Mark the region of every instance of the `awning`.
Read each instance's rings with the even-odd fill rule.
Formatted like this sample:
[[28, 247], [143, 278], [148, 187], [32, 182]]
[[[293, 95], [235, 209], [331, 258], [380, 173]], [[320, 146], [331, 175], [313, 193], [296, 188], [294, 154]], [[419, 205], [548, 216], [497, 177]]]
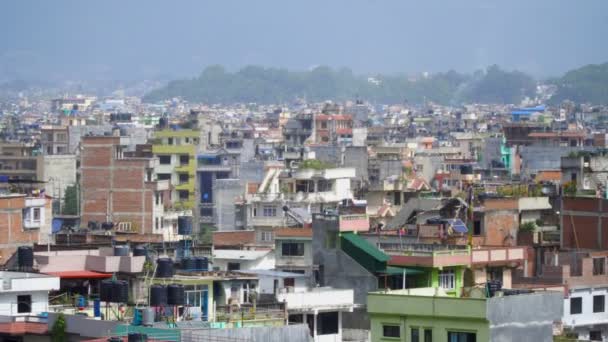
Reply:
[[421, 270], [413, 268], [398, 267], [392, 266], [387, 266], [387, 267], [383, 272], [379, 272], [382, 274], [391, 275], [403, 275], [405, 271], [406, 276], [411, 275], [415, 275], [424, 274], [425, 272]]
[[112, 277], [112, 273], [104, 273], [84, 270], [82, 271], [72, 271], [52, 272], [48, 272], [45, 274], [56, 276], [62, 279], [103, 279]]
[[346, 240], [366, 254], [370, 256], [380, 262], [385, 262], [391, 259], [390, 257], [371, 244], [366, 240], [355, 234], [351, 233], [341, 233], [342, 238]]

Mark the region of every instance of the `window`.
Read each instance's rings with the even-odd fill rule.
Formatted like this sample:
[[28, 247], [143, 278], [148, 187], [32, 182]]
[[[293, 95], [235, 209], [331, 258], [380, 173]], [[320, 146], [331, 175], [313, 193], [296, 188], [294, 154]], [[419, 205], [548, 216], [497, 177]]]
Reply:
[[160, 229], [159, 220], [159, 219], [157, 216], [155, 219], [155, 229], [158, 230]]
[[397, 325], [383, 325], [383, 337], [387, 337], [400, 338], [400, 327]]
[[317, 334], [320, 335], [338, 334], [339, 328], [339, 316], [338, 312], [322, 312], [317, 315]]
[[325, 192], [332, 191], [333, 186], [333, 182], [330, 180], [319, 180], [317, 184], [317, 190], [320, 192]]
[[582, 298], [580, 297], [576, 297], [578, 298], [570, 298], [570, 314], [581, 314], [582, 312]]
[[164, 174], [161, 173], [157, 174], [157, 179], [160, 180], [170, 180], [171, 178], [171, 174]]
[[476, 333], [464, 332], [456, 332], [448, 331], [448, 342], [476, 342]]
[[282, 245], [282, 256], [304, 256], [304, 243], [290, 242], [283, 242]]
[[167, 165], [171, 164], [171, 156], [169, 155], [160, 155], [159, 158], [159, 163], [163, 165]]
[[167, 139], [168, 145], [173, 145], [173, 139], [174, 138], [170, 137]]
[[189, 180], [189, 174], [187, 173], [179, 173], [179, 184], [183, 184], [188, 182]]
[[606, 259], [602, 257], [603, 258], [593, 258], [593, 275], [604, 275], [605, 273], [605, 269]]
[[188, 165], [189, 163], [190, 158], [189, 155], [180, 155], [179, 157], [180, 165]]
[[59, 142], [67, 142], [67, 135], [64, 133], [57, 133], [56, 138], [57, 138], [56, 141]]
[[261, 241], [266, 242], [271, 242], [273, 238], [273, 232], [269, 231], [261, 231]]
[[32, 217], [34, 222], [38, 222], [40, 221], [40, 217], [41, 209], [39, 208], [33, 208], [32, 211]]
[[21, 295], [17, 296], [17, 312], [20, 313], [30, 313], [32, 304], [31, 299], [31, 295]]
[[276, 216], [277, 212], [276, 211], [276, 207], [272, 206], [264, 206], [263, 209], [263, 216], [266, 217], [272, 217]]
[[603, 295], [595, 295], [597, 296], [593, 296], [593, 312], [596, 313], [605, 312], [605, 296]]
[[233, 271], [240, 270], [240, 263], [229, 262], [227, 265], [227, 270], [229, 271]]
[[455, 274], [454, 270], [445, 270], [439, 272], [439, 286], [442, 288], [450, 290], [455, 288]]
[[594, 331], [590, 331], [589, 338], [592, 341], [603, 341], [602, 336], [602, 334], [600, 330], [596, 330]]
[[401, 192], [394, 192], [394, 197], [393, 204], [396, 205], [401, 205]]
[[295, 285], [295, 279], [290, 277], [291, 278], [284, 278], [283, 282], [283, 286], [286, 288], [289, 287], [294, 287]]
[[424, 329], [424, 342], [432, 342], [432, 329]]
[[476, 220], [474, 221], [473, 230], [473, 234], [474, 236], [478, 236], [482, 235], [481, 222], [481, 220]]
[[179, 199], [182, 200], [188, 200], [189, 198], [189, 191], [185, 190], [180, 190], [179, 192], [178, 190]]
[[411, 328], [411, 342], [420, 342], [419, 329], [417, 328]]

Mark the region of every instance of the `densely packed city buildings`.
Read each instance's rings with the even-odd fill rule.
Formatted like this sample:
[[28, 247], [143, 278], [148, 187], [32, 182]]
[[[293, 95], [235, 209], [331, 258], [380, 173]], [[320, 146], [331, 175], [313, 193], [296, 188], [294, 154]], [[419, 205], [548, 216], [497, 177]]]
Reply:
[[136, 98], [75, 96], [2, 105], [0, 120], [0, 262], [3, 266], [0, 299], [0, 340], [29, 341], [52, 334], [57, 321], [64, 321], [66, 340], [108, 341], [115, 336], [146, 337], [159, 341], [421, 341], [550, 341], [554, 339], [608, 341], [608, 183], [606, 107], [570, 104], [517, 106], [477, 104], [454, 107], [435, 105], [376, 105], [361, 101], [267, 105], [248, 104], [220, 105], [191, 104], [179, 99], [149, 105]]

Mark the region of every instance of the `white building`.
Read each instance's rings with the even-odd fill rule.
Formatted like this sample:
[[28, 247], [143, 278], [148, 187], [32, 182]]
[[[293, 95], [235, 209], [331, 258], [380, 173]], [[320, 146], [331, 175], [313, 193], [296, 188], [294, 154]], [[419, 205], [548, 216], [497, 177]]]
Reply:
[[343, 312], [352, 312], [354, 307], [354, 291], [351, 289], [334, 289], [326, 287], [320, 287], [302, 291], [287, 292], [285, 290], [277, 295], [278, 302], [285, 302], [289, 316], [289, 323], [308, 323], [314, 342], [319, 342], [342, 341], [342, 316]]
[[274, 252], [271, 250], [240, 250], [216, 249], [213, 253], [213, 266], [214, 270], [225, 271], [235, 271], [264, 270], [274, 269], [275, 261]]
[[50, 290], [58, 290], [60, 286], [59, 277], [51, 276], [42, 274], [18, 272], [0, 272], [0, 276], [2, 279], [2, 286], [0, 289], [0, 315], [5, 316], [20, 316], [37, 315], [48, 310], [48, 295]]
[[247, 216], [249, 226], [276, 227], [283, 227], [300, 220], [282, 209], [286, 207], [292, 209], [303, 209], [310, 213], [320, 213], [322, 209], [335, 209], [342, 201], [354, 199], [351, 187], [351, 180], [355, 178], [356, 173], [354, 168], [335, 168], [318, 170], [314, 169], [298, 169], [291, 171], [279, 168], [272, 168], [267, 171], [263, 181], [258, 188], [256, 193], [247, 195]]
[[579, 335], [577, 340], [604, 341], [608, 341], [608, 312], [606, 309], [606, 302], [608, 294], [608, 286], [600, 287], [578, 287], [569, 289], [568, 297], [564, 302], [564, 314], [562, 322], [564, 327]]

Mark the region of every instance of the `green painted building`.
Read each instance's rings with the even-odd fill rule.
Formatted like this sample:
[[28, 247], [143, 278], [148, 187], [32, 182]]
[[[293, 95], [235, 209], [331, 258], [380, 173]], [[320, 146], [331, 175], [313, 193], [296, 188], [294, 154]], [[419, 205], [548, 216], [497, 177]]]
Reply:
[[553, 322], [559, 321], [562, 311], [563, 294], [553, 291], [488, 298], [481, 293], [481, 298], [461, 298], [451, 297], [439, 288], [411, 289], [372, 292], [368, 294], [367, 308], [371, 323], [371, 341], [431, 342], [433, 341], [452, 342], [519, 341], [552, 341]]
[[171, 202], [174, 204], [175, 208], [180, 210], [193, 208], [195, 204], [196, 164], [196, 157], [197, 147], [200, 141], [199, 131], [195, 130], [162, 130], [155, 133], [152, 148], [153, 155], [159, 158], [159, 163], [156, 168], [157, 176], [159, 180], [170, 180], [172, 188], [171, 195]]

